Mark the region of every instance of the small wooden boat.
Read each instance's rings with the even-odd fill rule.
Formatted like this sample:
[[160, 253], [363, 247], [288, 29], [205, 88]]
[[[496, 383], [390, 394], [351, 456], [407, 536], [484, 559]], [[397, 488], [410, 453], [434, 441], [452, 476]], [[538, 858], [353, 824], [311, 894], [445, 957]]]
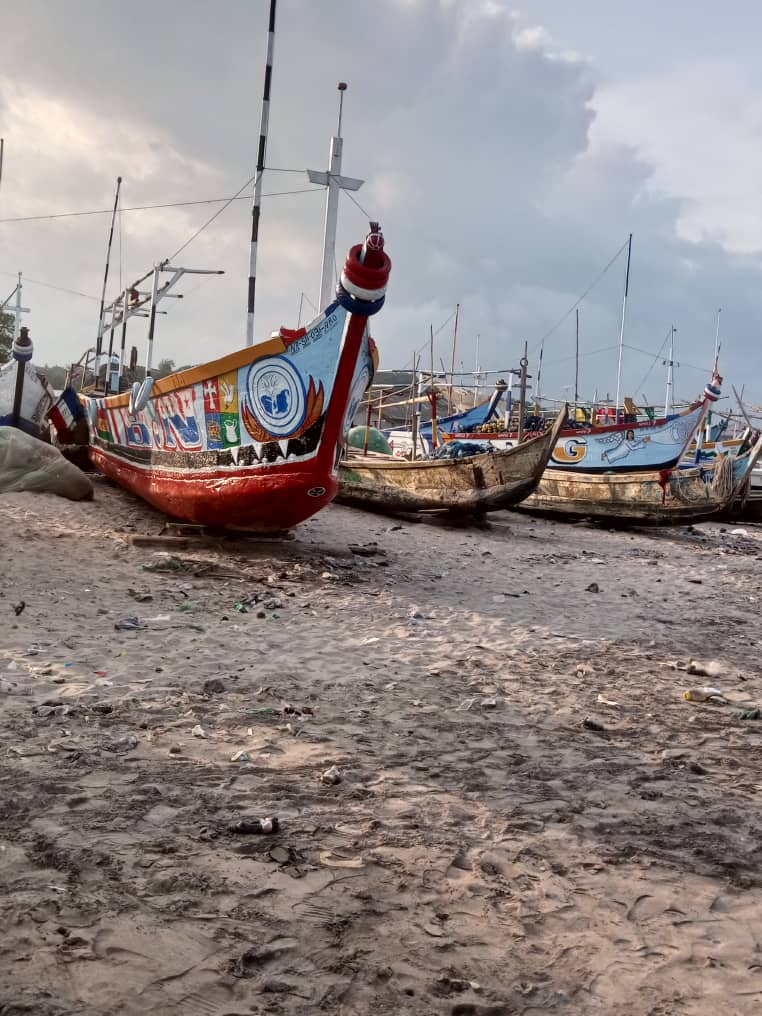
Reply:
[[504, 509], [524, 500], [536, 488], [566, 418], [567, 410], [565, 406], [547, 433], [506, 451], [485, 453], [458, 459], [436, 459], [407, 461], [388, 456], [355, 454], [351, 450], [340, 466], [338, 503], [387, 512], [445, 511], [452, 514], [469, 515]]
[[757, 460], [762, 452], [762, 442], [758, 442], [753, 448], [742, 456], [721, 458], [709, 468], [693, 467], [654, 471], [610, 473], [570, 473], [553, 468], [546, 470], [535, 492], [519, 505], [519, 510], [536, 514], [593, 519], [635, 525], [678, 525], [695, 523], [715, 517], [729, 509], [746, 483]]
[[134, 386], [132, 392], [85, 399], [91, 432], [90, 457], [99, 471], [176, 519], [223, 528], [258, 531], [284, 530], [305, 520], [331, 501], [337, 492], [337, 447], [343, 442], [360, 401], [373, 376], [375, 347], [368, 331], [368, 318], [382, 307], [391, 264], [376, 223], [363, 244], [350, 249], [338, 289], [338, 299], [307, 327], [295, 330], [282, 328], [267, 342], [239, 350], [212, 362]]
[[55, 399], [55, 394], [45, 379], [32, 364], [33, 344], [26, 327], [21, 327], [19, 336], [13, 343], [11, 351], [12, 359], [0, 367], [0, 426], [13, 426], [41, 439], [47, 439], [49, 432], [47, 414]]

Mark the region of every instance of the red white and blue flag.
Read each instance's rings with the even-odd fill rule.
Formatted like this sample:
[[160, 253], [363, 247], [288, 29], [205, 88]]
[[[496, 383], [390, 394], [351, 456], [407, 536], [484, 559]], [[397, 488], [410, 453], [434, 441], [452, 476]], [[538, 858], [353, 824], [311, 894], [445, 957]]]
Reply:
[[48, 415], [51, 422], [58, 433], [62, 433], [70, 429], [76, 421], [84, 415], [84, 410], [73, 387], [68, 386], [50, 410]]

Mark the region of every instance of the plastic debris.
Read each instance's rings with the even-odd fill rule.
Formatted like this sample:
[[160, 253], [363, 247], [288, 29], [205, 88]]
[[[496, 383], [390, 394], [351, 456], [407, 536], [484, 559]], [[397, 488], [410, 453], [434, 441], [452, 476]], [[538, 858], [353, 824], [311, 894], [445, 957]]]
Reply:
[[141, 628], [141, 623], [138, 617], [134, 616], [135, 617], [127, 617], [115, 622], [114, 627], [116, 631], [121, 631], [135, 630]]
[[704, 687], [687, 689], [683, 693], [683, 697], [686, 701], [697, 702], [717, 701], [724, 702], [726, 701], [725, 697], [719, 689], [707, 686]]
[[598, 732], [602, 732], [605, 731], [605, 727], [603, 723], [591, 717], [586, 717], [582, 722], [582, 726], [587, 729]]
[[265, 835], [278, 833], [280, 826], [278, 817], [272, 816], [261, 820], [257, 819], [243, 819], [229, 826], [232, 833], [248, 835], [248, 834]]
[[482, 699], [480, 704], [482, 708], [489, 709], [493, 709], [497, 707], [497, 699], [490, 697]]
[[234, 609], [240, 613], [245, 613], [249, 612], [249, 607], [243, 602], [239, 601], [234, 604]]
[[600, 588], [597, 582], [592, 582], [586, 587], [585, 591], [591, 593], [600, 593]]
[[186, 570], [185, 562], [178, 558], [174, 557], [169, 557], [165, 559], [151, 564], [143, 564], [142, 570], [148, 572], [178, 572]]
[[16, 616], [19, 616], [25, 609], [26, 605], [25, 601], [21, 600], [18, 604], [13, 604], [13, 609]]
[[356, 869], [364, 867], [364, 861], [361, 856], [353, 857], [339, 854], [330, 850], [320, 852], [320, 860], [323, 865], [328, 867]]
[[597, 702], [604, 705], [612, 707], [618, 707], [619, 703], [615, 701], [605, 698], [600, 692], [597, 697]]
[[691, 659], [688, 664], [686, 669], [687, 673], [695, 675], [715, 678], [721, 675], [723, 668], [719, 662], [713, 660], [705, 662], [696, 661]]
[[201, 725], [197, 724], [192, 728], [191, 733], [192, 736], [204, 739], [207, 737], [206, 733]]
[[322, 783], [329, 785], [336, 785], [342, 783], [342, 776], [340, 771], [337, 766], [334, 765], [322, 773], [320, 778]]
[[233, 754], [231, 757], [231, 762], [251, 762], [252, 759], [248, 751], [241, 749]]
[[744, 720], [758, 720], [762, 714], [758, 707], [754, 707], [743, 711], [739, 715], [739, 719]]
[[116, 739], [113, 743], [113, 747], [118, 750], [132, 750], [138, 747], [139, 740], [134, 734], [129, 734]]

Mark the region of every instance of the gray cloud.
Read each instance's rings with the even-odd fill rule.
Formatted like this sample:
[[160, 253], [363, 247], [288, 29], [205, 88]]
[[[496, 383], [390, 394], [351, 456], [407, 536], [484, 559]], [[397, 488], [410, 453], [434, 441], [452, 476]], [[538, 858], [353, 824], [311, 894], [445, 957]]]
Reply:
[[[717, 243], [687, 241], [679, 228], [691, 189], [656, 187], [661, 178], [638, 130], [606, 130], [618, 101], [594, 65], [559, 51], [546, 35], [496, 3], [386, 0], [372, 5], [341, 0], [327, 4], [280, 0], [268, 163], [277, 167], [323, 167], [334, 122], [337, 79], [349, 80], [345, 117], [345, 171], [368, 181], [356, 197], [384, 226], [394, 267], [388, 302], [376, 328], [384, 366], [401, 366], [461, 301], [461, 358], [470, 369], [478, 332], [482, 365], [499, 369], [515, 363], [524, 338], [534, 343], [574, 301], [631, 231], [636, 235], [626, 342], [656, 352], [672, 320], [678, 325], [679, 360], [709, 368], [717, 304], [725, 307], [726, 375], [747, 380], [755, 400], [762, 401], [750, 379], [758, 375], [758, 255], [730, 253]], [[254, 170], [267, 3], [133, 3], [131, 7], [93, 0], [10, 0], [0, 41], [0, 126], [8, 152], [0, 216], [109, 205], [117, 172], [123, 174], [126, 204], [232, 194]], [[185, 264], [226, 269], [225, 278], [185, 286], [186, 298], [160, 323], [159, 354], [197, 361], [242, 344], [245, 315], [248, 204], [241, 201], [227, 211], [183, 255]], [[318, 283], [323, 205], [319, 192], [269, 200], [263, 210], [257, 335], [295, 321], [302, 289], [314, 301]], [[0, 226], [0, 270], [98, 294], [108, 220], [99, 218]], [[43, 359], [53, 362], [76, 355], [94, 336], [96, 304], [29, 285], [33, 332]], [[201, 208], [124, 215], [123, 272], [132, 277], [182, 244], [213, 210]], [[624, 264], [621, 258], [581, 306], [583, 353], [617, 342]], [[573, 318], [545, 343], [543, 391], [558, 392], [573, 380]], [[616, 352], [583, 359], [583, 391], [615, 388]], [[340, 251], [363, 236], [365, 217], [346, 197], [341, 206]], [[624, 391], [631, 391], [649, 367], [649, 357], [626, 351]], [[705, 382], [701, 372], [684, 366], [677, 374], [678, 395], [691, 396]], [[299, 175], [270, 173], [264, 191], [308, 187]], [[648, 381], [650, 398], [662, 398], [663, 369], [659, 363]], [[449, 327], [440, 335], [437, 355], [449, 360]], [[567, 38], [565, 43], [585, 52], [586, 38]]]

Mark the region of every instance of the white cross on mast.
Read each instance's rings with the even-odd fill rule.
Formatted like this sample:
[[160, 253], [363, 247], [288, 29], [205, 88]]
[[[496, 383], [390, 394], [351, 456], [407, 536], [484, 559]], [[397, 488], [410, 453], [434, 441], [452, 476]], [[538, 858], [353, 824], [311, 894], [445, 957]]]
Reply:
[[331, 138], [329, 153], [329, 167], [326, 172], [307, 170], [307, 174], [311, 183], [327, 188], [323, 258], [322, 263], [320, 293], [318, 306], [321, 311], [334, 301], [335, 254], [339, 190], [358, 191], [365, 181], [359, 179], [347, 177], [341, 175], [343, 141], [341, 131], [344, 92], [347, 88], [347, 83], [339, 82], [338, 87], [340, 95], [337, 134]]

